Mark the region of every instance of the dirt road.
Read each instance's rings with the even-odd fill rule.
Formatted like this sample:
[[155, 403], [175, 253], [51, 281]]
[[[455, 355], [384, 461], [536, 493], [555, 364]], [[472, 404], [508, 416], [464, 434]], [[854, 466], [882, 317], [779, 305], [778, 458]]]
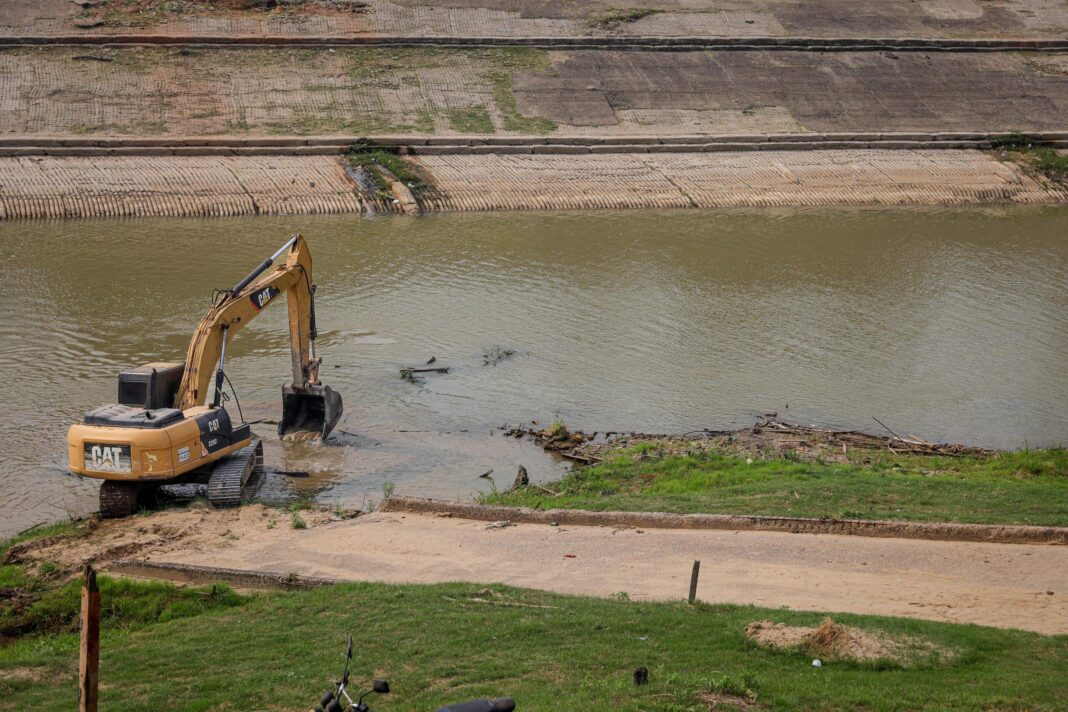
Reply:
[[[636, 600], [685, 598], [693, 559], [702, 561], [698, 595], [703, 601], [901, 616], [1025, 629], [1047, 634], [1068, 634], [1068, 547], [966, 543], [742, 531], [643, 530], [523, 524], [501, 527], [477, 521], [402, 513], [377, 513], [350, 520], [320, 523], [297, 531], [281, 513], [214, 513], [204, 510], [197, 525], [187, 528], [196, 541], [183, 543], [179, 536], [166, 545], [138, 551], [119, 536], [116, 525], [98, 544], [109, 538], [129, 558], [357, 580], [417, 583], [452, 581], [496, 582], [568, 593], [607, 596], [622, 592]], [[181, 514], [161, 513], [136, 523], [142, 533], [158, 528], [152, 521], [180, 521]], [[218, 517], [233, 517], [222, 527], [211, 522]]]

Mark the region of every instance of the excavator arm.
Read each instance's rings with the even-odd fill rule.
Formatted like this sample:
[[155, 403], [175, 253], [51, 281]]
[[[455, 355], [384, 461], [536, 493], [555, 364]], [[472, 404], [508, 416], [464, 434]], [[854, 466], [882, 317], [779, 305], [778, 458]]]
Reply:
[[[192, 338], [186, 358], [183, 377], [175, 398], [175, 407], [184, 410], [205, 404], [211, 380], [215, 378], [215, 407], [219, 405], [227, 345], [235, 334], [284, 293], [287, 301], [290, 336], [292, 381], [283, 388], [283, 416], [279, 426], [279, 434], [284, 436], [295, 431], [311, 431], [325, 438], [341, 416], [341, 398], [337, 393], [319, 383], [318, 372], [321, 360], [315, 356], [314, 341], [316, 337], [311, 254], [305, 241], [300, 234], [294, 236], [273, 255], [232, 288], [218, 295], [212, 307], [200, 322]], [[286, 263], [270, 269], [273, 261], [286, 254]]]

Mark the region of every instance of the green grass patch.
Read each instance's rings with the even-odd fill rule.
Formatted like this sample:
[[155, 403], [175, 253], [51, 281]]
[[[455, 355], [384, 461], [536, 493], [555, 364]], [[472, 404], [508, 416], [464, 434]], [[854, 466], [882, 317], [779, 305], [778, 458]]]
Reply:
[[1068, 526], [1068, 451], [1061, 449], [1004, 452], [991, 457], [937, 457], [900, 455], [857, 450], [851, 463], [800, 461], [788, 456], [748, 457], [712, 451], [660, 457], [656, 446], [648, 443], [619, 452], [601, 464], [574, 471], [550, 488], [561, 495], [555, 497], [533, 487], [483, 496], [484, 503], [597, 510], [730, 513], [787, 516]]
[[415, 195], [432, 188], [427, 176], [414, 165], [406, 161], [398, 155], [381, 149], [365, 150], [358, 147], [348, 154], [348, 159], [351, 165], [363, 168], [384, 198], [392, 199], [390, 184], [378, 169], [383, 167], [407, 185]]
[[[41, 564], [35, 576], [19, 565], [0, 566], [0, 597], [6, 604], [0, 609], [0, 636], [11, 637], [61, 633], [76, 630], [80, 610], [81, 578], [66, 576], [56, 568]], [[192, 616], [217, 608], [241, 605], [246, 600], [223, 585], [202, 589], [192, 588], [178, 589], [168, 584], [118, 579], [100, 576], [99, 581], [102, 599], [102, 627], [132, 629], [154, 623]]]
[[[57, 537], [73, 537], [87, 530], [86, 523], [65, 522], [31, 531], [0, 543], [0, 560], [10, 562], [0, 565], [0, 638], [38, 638], [77, 630], [82, 582], [81, 573], [63, 569], [58, 563], [44, 560], [29, 568], [7, 557], [13, 546], [22, 542]], [[224, 584], [205, 588], [177, 588], [169, 584], [112, 578], [102, 575], [98, 579], [102, 598], [101, 621], [103, 630], [132, 630], [155, 623], [198, 615], [211, 610], [242, 605], [248, 599], [235, 593]]]
[[450, 110], [448, 114], [450, 124], [454, 129], [463, 133], [486, 134], [492, 134], [494, 130], [491, 118], [487, 110], [481, 106], [477, 106], [464, 109]]
[[617, 28], [621, 25], [632, 23], [661, 11], [651, 8], [612, 8], [592, 13], [588, 16], [587, 25], [592, 28], [611, 29]]
[[1043, 146], [1034, 138], [1019, 132], [1013, 132], [999, 137], [994, 140], [994, 146], [1011, 153], [1013, 158], [1031, 172], [1037, 174], [1055, 182], [1068, 182], [1068, 156], [1063, 155], [1051, 147]]
[[496, 53], [493, 58], [500, 68], [490, 71], [486, 77], [492, 88], [493, 99], [498, 110], [502, 116], [505, 130], [524, 133], [537, 134], [550, 133], [558, 127], [552, 119], [524, 116], [519, 112], [514, 92], [513, 79], [514, 73], [521, 71], [536, 73], [548, 73], [550, 69], [548, 53], [542, 50], [516, 47], [498, 50], [483, 50]]
[[[676, 712], [708, 709], [708, 694], [744, 697], [769, 710], [972, 710], [976, 709], [1055, 710], [1064, 703], [1063, 665], [1068, 656], [1068, 636], [1045, 637], [1025, 632], [866, 616], [835, 616], [843, 624], [891, 636], [909, 636], [953, 652], [952, 660], [925, 660], [915, 665], [836, 662], [815, 670], [806, 652], [761, 649], [744, 636], [747, 623], [762, 619], [807, 626], [819, 625], [821, 615], [738, 606], [632, 602], [564, 596], [500, 586], [351, 584], [308, 591], [264, 594], [237, 608], [218, 608], [178, 620], [161, 621], [134, 631], [107, 631], [102, 641], [101, 704], [104, 709], [141, 710], [263, 709], [309, 709], [340, 671], [346, 636], [354, 635], [353, 684], [378, 676], [391, 680], [392, 695], [371, 700], [375, 709], [424, 711], [468, 698], [515, 695], [519, 710], [591, 710]], [[68, 635], [23, 640], [0, 649], [0, 707], [7, 709], [71, 709], [76, 700], [77, 637]], [[635, 687], [631, 675], [638, 666], [649, 668], [649, 685]], [[21, 670], [44, 670], [34, 681], [14, 673]]]

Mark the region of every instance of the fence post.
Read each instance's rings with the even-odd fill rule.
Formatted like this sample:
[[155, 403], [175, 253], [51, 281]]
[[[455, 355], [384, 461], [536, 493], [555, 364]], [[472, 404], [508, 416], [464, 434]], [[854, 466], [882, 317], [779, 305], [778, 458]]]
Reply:
[[85, 568], [81, 602], [81, 630], [79, 680], [79, 712], [97, 712], [98, 706], [99, 635], [100, 627], [100, 595], [95, 572], [90, 563]]
[[688, 600], [689, 604], [694, 604], [696, 599], [698, 579], [699, 575], [700, 564], [700, 560], [694, 560], [690, 583], [689, 595]]

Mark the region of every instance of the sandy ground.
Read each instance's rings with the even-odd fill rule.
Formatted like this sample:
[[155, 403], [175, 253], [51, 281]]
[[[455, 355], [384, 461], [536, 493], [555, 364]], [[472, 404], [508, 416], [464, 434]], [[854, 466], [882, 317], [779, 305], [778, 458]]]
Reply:
[[[420, 199], [423, 210], [444, 211], [675, 207], [750, 207], [836, 205], [970, 205], [994, 203], [1053, 203], [1068, 200], [1068, 190], [1034, 180], [1013, 164], [999, 162], [987, 153], [971, 150], [830, 150], [644, 154], [563, 155], [458, 155], [421, 157], [415, 160], [431, 175], [437, 190]], [[0, 219], [143, 216], [222, 216], [264, 214], [358, 213], [366, 207], [335, 156], [153, 157], [38, 157], [0, 158]]]
[[91, 557], [106, 567], [107, 560], [126, 558], [342, 579], [413, 583], [455, 581], [496, 582], [568, 593], [607, 596], [625, 591], [634, 600], [686, 598], [692, 561], [702, 561], [698, 596], [705, 601], [900, 616], [1025, 629], [1047, 634], [1068, 634], [1068, 547], [969, 543], [755, 532], [631, 529], [523, 524], [502, 527], [478, 521], [416, 514], [377, 513], [343, 521], [324, 513], [304, 513], [307, 529], [292, 529], [287, 513], [255, 506], [220, 512], [206, 508], [166, 512], [104, 524], [81, 540], [46, 541], [13, 552], [24, 560], [52, 560], [72, 567]]
[[306, 530], [283, 529], [277, 541], [240, 540], [214, 551], [167, 553], [155, 560], [359, 580], [416, 583], [453, 581], [496, 582], [568, 593], [606, 596], [625, 591], [633, 600], [686, 598], [693, 560], [702, 561], [698, 596], [705, 601], [901, 616], [1026, 629], [1044, 633], [1068, 633], [1068, 548], [981, 544], [747, 532], [652, 530], [522, 525], [494, 528], [484, 522], [409, 514], [380, 513]]
[[[846, 5], [836, 0], [646, 0], [638, 5], [658, 11], [631, 22], [603, 21], [612, 8], [631, 7], [616, 0], [581, 0], [573, 3], [556, 0], [366, 0], [367, 10], [355, 13], [233, 12], [210, 11], [161, 13], [149, 18], [105, 14], [101, 25], [76, 21], [102, 15], [64, 0], [6, 0], [0, 4], [0, 36], [120, 33], [279, 36], [342, 36], [365, 35], [505, 37], [640, 36], [754, 37], [765, 36], [859, 37], [1062, 37], [1068, 25], [1068, 7], [1058, 0], [1003, 0], [995, 3], [980, 0], [853, 0]], [[192, 3], [170, 2], [170, 7], [194, 7]]]

